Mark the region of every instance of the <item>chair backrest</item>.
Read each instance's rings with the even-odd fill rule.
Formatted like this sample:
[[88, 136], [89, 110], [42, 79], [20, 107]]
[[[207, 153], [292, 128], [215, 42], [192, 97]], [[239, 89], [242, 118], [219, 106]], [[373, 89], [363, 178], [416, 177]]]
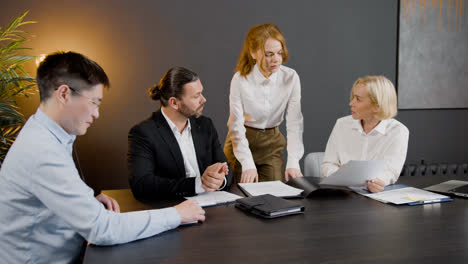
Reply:
[[306, 155], [304, 162], [304, 176], [321, 177], [321, 164], [324, 156], [324, 152], [313, 152]]

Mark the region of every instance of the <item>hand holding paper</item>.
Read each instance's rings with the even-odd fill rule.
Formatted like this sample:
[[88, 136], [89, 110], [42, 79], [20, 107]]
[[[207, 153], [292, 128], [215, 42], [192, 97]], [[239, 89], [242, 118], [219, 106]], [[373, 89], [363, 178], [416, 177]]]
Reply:
[[366, 186], [369, 191], [373, 193], [376, 193], [381, 191], [384, 190], [385, 186], [385, 182], [378, 178], [371, 180], [366, 181]]

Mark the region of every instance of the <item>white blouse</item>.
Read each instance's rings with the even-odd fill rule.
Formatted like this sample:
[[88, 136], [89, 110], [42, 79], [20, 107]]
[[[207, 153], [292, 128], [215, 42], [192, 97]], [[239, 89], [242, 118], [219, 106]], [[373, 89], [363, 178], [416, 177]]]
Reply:
[[351, 160], [385, 160], [387, 166], [382, 175], [376, 176], [385, 182], [386, 185], [395, 183], [398, 179], [406, 158], [409, 135], [409, 130], [401, 123], [394, 119], [382, 120], [373, 130], [366, 134], [362, 128], [360, 120], [354, 120], [350, 115], [337, 120], [327, 144], [325, 153], [321, 168], [322, 168], [322, 176], [327, 177], [339, 169], [339, 167], [345, 164]]
[[303, 141], [302, 137], [303, 131], [303, 118], [301, 110], [301, 91], [300, 80], [295, 70], [282, 65], [277, 71], [266, 79], [256, 64], [251, 72], [245, 77], [241, 76], [239, 72], [236, 72], [231, 82], [230, 95], [230, 114], [228, 122], [228, 135], [232, 142], [234, 155], [241, 164], [243, 171], [256, 168], [249, 148], [249, 144], [245, 134], [246, 130], [244, 125], [251, 127], [262, 129], [275, 127], [280, 125], [283, 120], [284, 113], [286, 112], [287, 144], [287, 149], [288, 155], [286, 168], [295, 168], [299, 169], [299, 161], [302, 157], [304, 152]]

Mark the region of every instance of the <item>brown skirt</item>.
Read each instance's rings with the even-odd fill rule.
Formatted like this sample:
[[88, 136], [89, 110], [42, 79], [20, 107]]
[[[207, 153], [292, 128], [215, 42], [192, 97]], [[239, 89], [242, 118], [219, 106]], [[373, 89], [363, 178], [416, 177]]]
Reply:
[[[280, 180], [284, 181], [284, 173], [283, 150], [286, 145], [286, 139], [280, 131], [278, 127], [267, 129], [259, 129], [248, 127], [246, 127], [246, 137], [249, 143], [249, 148], [252, 154], [259, 177], [259, 181], [267, 181]], [[240, 163], [236, 158], [233, 152], [232, 140], [227, 136], [224, 147], [224, 152], [231, 167], [236, 182], [240, 182], [242, 171], [242, 167]]]

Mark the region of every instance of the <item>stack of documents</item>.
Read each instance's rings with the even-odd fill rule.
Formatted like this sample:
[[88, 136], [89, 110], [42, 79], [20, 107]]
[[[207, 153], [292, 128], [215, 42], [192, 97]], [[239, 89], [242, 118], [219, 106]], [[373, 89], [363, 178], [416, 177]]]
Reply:
[[411, 187], [404, 185], [388, 185], [383, 191], [376, 193], [371, 193], [367, 190], [356, 188], [351, 188], [356, 192], [365, 196], [376, 200], [385, 203], [392, 203], [397, 205], [401, 205], [405, 204], [410, 205], [416, 205], [432, 203], [437, 203], [449, 201], [453, 201], [450, 197]]
[[186, 199], [191, 200], [195, 200], [202, 207], [206, 207], [219, 205], [231, 203], [235, 202], [237, 199], [242, 198], [241, 196], [231, 193], [224, 191], [216, 191], [214, 192], [207, 192], [191, 197], [185, 197]]
[[280, 181], [265, 181], [267, 182], [249, 183], [238, 183], [238, 185], [245, 194], [249, 196], [257, 196], [266, 194], [270, 194], [278, 197], [289, 198], [302, 197], [301, 195], [303, 191], [302, 189], [295, 188], [291, 186], [287, 185]]

